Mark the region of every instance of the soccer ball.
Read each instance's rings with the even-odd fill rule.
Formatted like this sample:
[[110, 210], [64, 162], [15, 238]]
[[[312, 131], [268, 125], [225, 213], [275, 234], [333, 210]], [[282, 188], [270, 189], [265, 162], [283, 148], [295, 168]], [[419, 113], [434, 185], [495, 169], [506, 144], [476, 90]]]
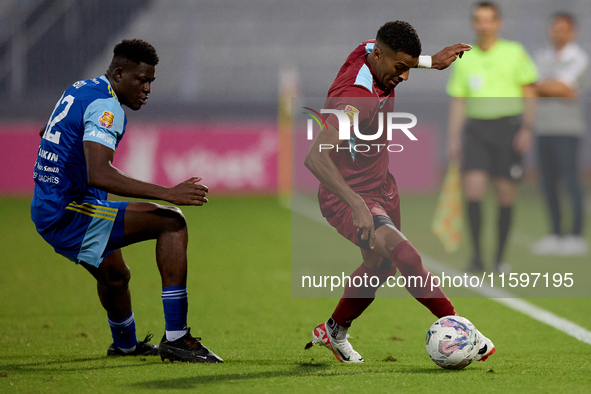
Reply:
[[448, 369], [461, 369], [467, 366], [473, 361], [479, 350], [479, 336], [477, 331], [473, 324], [468, 320], [459, 316], [445, 316], [436, 321], [429, 329], [426, 338], [426, 349], [430, 357], [438, 366]]

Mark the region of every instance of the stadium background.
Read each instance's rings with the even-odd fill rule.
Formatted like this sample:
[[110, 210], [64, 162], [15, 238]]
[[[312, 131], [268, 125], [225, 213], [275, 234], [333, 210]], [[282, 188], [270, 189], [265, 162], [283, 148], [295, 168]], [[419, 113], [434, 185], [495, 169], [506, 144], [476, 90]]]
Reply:
[[[118, 154], [120, 166], [143, 179], [171, 184], [191, 172], [190, 164], [215, 163], [214, 168], [198, 168], [211, 185], [225, 192], [275, 192], [277, 141], [274, 136], [282, 75], [295, 77], [296, 85], [292, 93], [305, 97], [323, 97], [347, 54], [362, 40], [373, 38], [378, 27], [387, 20], [406, 19], [417, 29], [422, 41], [424, 54], [431, 54], [454, 42], [472, 42], [474, 37], [469, 25], [469, 1], [451, 0], [436, 6], [426, 0], [382, 1], [244, 1], [138, 1], [8, 0], [0, 5], [0, 89], [3, 93], [0, 108], [0, 133], [9, 133], [1, 153], [14, 165], [1, 175], [0, 192], [30, 192], [32, 183], [24, 184], [19, 158], [23, 158], [21, 147], [34, 142], [17, 138], [42, 126], [61, 92], [75, 80], [90, 78], [103, 74], [112, 54], [112, 47], [123, 38], [141, 37], [156, 46], [161, 59], [149, 104], [143, 111], [128, 112], [130, 129], [143, 133], [128, 133], [124, 146], [136, 146], [143, 154]], [[578, 17], [580, 43], [591, 53], [591, 19], [591, 9], [586, 1], [520, 0], [500, 2], [504, 17], [503, 38], [521, 41], [531, 55], [546, 45], [549, 15], [561, 9], [571, 12]], [[448, 70], [441, 72], [420, 70], [412, 72], [410, 81], [397, 88], [397, 97], [441, 97], [444, 101]], [[428, 112], [440, 114], [441, 126], [432, 131], [436, 153], [428, 158], [439, 172], [445, 165], [446, 104], [440, 103]], [[591, 139], [585, 138], [582, 155], [588, 179], [591, 166]], [[220, 149], [212, 135], [216, 134], [222, 140], [231, 140], [241, 132], [245, 141]], [[190, 146], [162, 148], [162, 140], [178, 140], [185, 135]], [[531, 153], [526, 160], [530, 168], [536, 168]], [[430, 180], [428, 190], [435, 190], [440, 184]], [[172, 155], [183, 159], [173, 162], [164, 158]], [[262, 152], [256, 161], [252, 152]], [[251, 177], [244, 182], [236, 181], [243, 177]], [[166, 176], [175, 171], [178, 178]], [[179, 134], [164, 134], [176, 130]]]
[[[281, 75], [297, 75], [299, 96], [322, 98], [347, 55], [362, 40], [373, 38], [378, 27], [387, 20], [402, 19], [415, 25], [428, 55], [454, 42], [474, 40], [469, 24], [469, 1], [277, 1], [5, 0], [0, 3], [0, 197], [0, 387], [0, 392], [141, 392], [164, 389], [175, 393], [197, 388], [204, 392], [300, 392], [385, 391], [426, 392], [451, 387], [473, 392], [589, 392], [591, 371], [588, 359], [591, 324], [591, 298], [541, 298], [528, 300], [529, 312], [537, 307], [555, 315], [557, 326], [509, 305], [522, 299], [486, 299], [480, 294], [454, 300], [455, 307], [493, 338], [500, 352], [492, 359], [455, 374], [435, 367], [424, 352], [424, 334], [435, 318], [412, 299], [377, 300], [352, 328], [354, 345], [368, 361], [365, 365], [338, 366], [331, 354], [320, 349], [303, 350], [312, 330], [334, 307], [335, 299], [292, 298], [290, 282], [290, 227], [294, 222], [307, 230], [305, 253], [337, 251], [331, 258], [348, 272], [359, 265], [359, 255], [326, 225], [289, 211], [276, 197], [278, 106]], [[130, 126], [116, 159], [136, 176], [169, 182], [195, 168], [211, 188], [212, 199], [205, 208], [185, 209], [190, 231], [189, 320], [194, 333], [227, 361], [222, 367], [162, 364], [158, 358], [111, 360], [104, 356], [111, 336], [91, 276], [55, 253], [35, 232], [28, 210], [39, 129], [44, 126], [61, 92], [74, 81], [102, 75], [110, 59], [113, 45], [125, 38], [141, 37], [155, 46], [161, 58], [148, 106], [137, 112], [127, 111]], [[522, 184], [508, 258], [517, 272], [580, 270], [575, 280], [590, 288], [589, 256], [564, 259], [531, 256], [528, 245], [546, 233], [545, 209], [535, 176], [535, 162], [530, 154], [531, 181]], [[547, 44], [546, 33], [549, 14], [562, 9], [576, 14], [580, 23], [579, 42], [591, 53], [591, 10], [587, 0], [502, 0], [505, 24], [502, 37], [521, 41], [531, 54]], [[457, 253], [447, 254], [429, 229], [442, 176], [435, 176], [427, 188], [403, 187], [403, 229], [431, 268], [433, 260], [449, 269], [462, 269], [470, 254], [466, 242]], [[158, 340], [163, 326], [158, 273], [154, 263], [154, 242], [129, 246], [123, 253], [132, 271], [131, 285], [139, 339], [150, 329]], [[448, 71], [414, 70], [410, 81], [397, 88], [397, 97], [407, 97], [407, 103], [444, 100]], [[437, 174], [444, 173], [445, 126], [430, 131], [435, 155], [430, 158]], [[487, 221], [483, 247], [488, 257], [495, 248], [494, 220]], [[590, 139], [587, 134], [582, 158], [587, 170], [586, 190], [589, 197]], [[496, 212], [489, 200], [484, 213], [492, 219]], [[435, 108], [445, 125], [447, 106]], [[583, 332], [570, 330], [569, 321], [583, 327]]]

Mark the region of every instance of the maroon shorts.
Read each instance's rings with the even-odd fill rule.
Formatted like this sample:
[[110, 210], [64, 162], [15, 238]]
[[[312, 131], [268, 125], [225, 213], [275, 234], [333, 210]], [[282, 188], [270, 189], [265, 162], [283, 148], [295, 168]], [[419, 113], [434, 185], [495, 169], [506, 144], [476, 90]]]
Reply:
[[[336, 196], [330, 192], [321, 184], [318, 195], [321, 212], [331, 226], [335, 228], [337, 232], [356, 245], [368, 250], [367, 246], [363, 245], [358, 238], [357, 228], [353, 225], [352, 212], [351, 208]], [[358, 192], [364, 201], [373, 216], [385, 216], [390, 218], [397, 229], [401, 229], [400, 202], [397, 187], [393, 176], [388, 172], [388, 177], [381, 188], [367, 192]]]

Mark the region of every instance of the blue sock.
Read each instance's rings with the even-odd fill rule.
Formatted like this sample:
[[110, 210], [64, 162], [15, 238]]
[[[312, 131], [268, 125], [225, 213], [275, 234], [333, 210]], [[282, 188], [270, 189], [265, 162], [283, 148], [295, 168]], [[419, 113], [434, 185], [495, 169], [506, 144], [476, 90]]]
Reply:
[[162, 297], [165, 319], [165, 327], [167, 340], [173, 341], [183, 336], [187, 331], [188, 296], [186, 286], [171, 286], [162, 288]]
[[137, 343], [135, 324], [134, 316], [133, 311], [130, 316], [122, 320], [118, 321], [108, 319], [109, 324], [111, 329], [113, 340], [114, 345], [123, 350], [133, 351]]

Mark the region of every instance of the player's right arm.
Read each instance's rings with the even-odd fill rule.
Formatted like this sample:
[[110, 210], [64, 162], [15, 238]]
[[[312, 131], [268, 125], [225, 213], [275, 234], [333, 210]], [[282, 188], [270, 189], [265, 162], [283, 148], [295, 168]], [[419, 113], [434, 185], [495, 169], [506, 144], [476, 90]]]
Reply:
[[466, 99], [462, 97], [452, 97], [450, 105], [448, 129], [448, 146], [447, 153], [449, 162], [457, 162], [461, 161], [462, 151], [461, 137], [466, 118]]
[[328, 131], [324, 128], [318, 133], [311, 146], [307, 154], [304, 164], [325, 187], [342, 201], [351, 207], [352, 211], [353, 224], [361, 235], [361, 240], [369, 240], [370, 249], [373, 249], [375, 245], [375, 233], [374, 229], [373, 218], [363, 199], [347, 184], [334, 163], [330, 157], [331, 149], [321, 148], [321, 146], [331, 146], [335, 147], [342, 142], [339, 138], [338, 130], [328, 122]]
[[100, 143], [89, 141], [84, 141], [84, 148], [89, 186], [120, 196], [168, 201], [176, 205], [193, 205], [200, 206], [208, 201], [206, 197], [208, 190], [207, 186], [198, 184], [202, 177], [193, 177], [174, 187], [170, 188], [138, 180], [124, 173], [112, 165], [114, 150]]

